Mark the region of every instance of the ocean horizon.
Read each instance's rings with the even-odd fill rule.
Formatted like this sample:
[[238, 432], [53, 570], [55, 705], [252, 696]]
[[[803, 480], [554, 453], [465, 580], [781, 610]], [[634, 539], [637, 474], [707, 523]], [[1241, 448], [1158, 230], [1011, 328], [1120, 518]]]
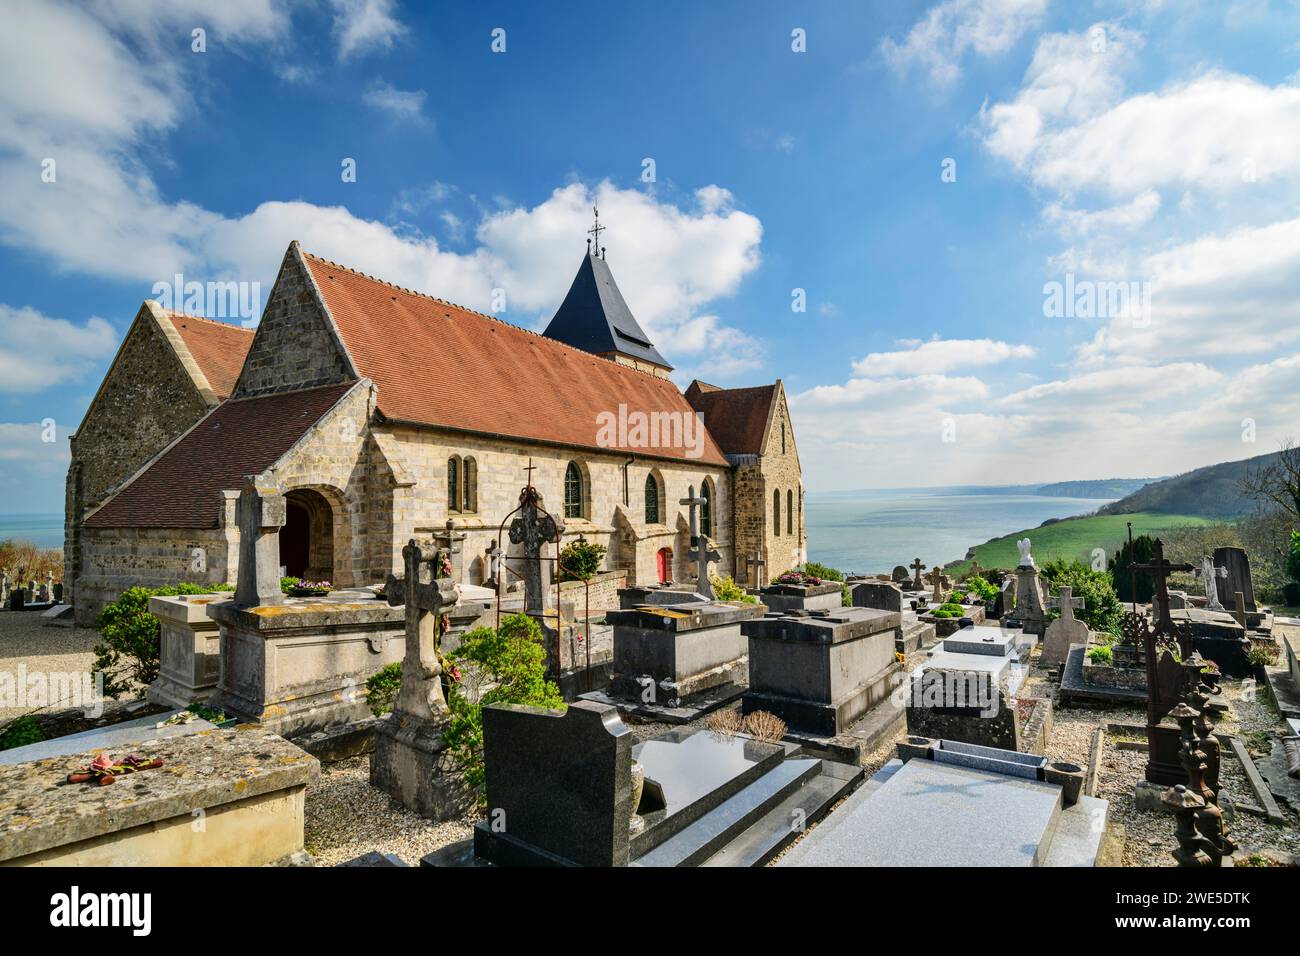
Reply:
[[[1087, 514], [1115, 499], [1064, 498], [1026, 493], [1024, 487], [955, 486], [908, 489], [904, 488], [806, 493], [804, 518], [809, 537], [809, 559], [845, 571], [869, 573], [887, 572], [899, 564], [908, 564], [917, 557], [930, 566], [963, 559], [968, 549], [992, 538], [1040, 525], [1045, 520]], [[61, 512], [0, 516], [0, 539], [30, 540], [42, 548], [62, 548], [64, 531]]]

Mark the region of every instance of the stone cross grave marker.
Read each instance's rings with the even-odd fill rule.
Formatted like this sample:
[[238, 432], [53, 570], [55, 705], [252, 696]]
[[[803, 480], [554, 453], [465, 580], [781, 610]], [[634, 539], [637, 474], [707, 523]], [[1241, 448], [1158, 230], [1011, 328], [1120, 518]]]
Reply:
[[1074, 608], [1085, 609], [1085, 599], [1072, 597], [1072, 588], [1068, 586], [1061, 586], [1057, 596], [1049, 599], [1047, 603], [1049, 607], [1061, 609], [1061, 620], [1075, 621]]
[[1216, 566], [1213, 557], [1207, 555], [1201, 558], [1201, 568], [1195, 571], [1204, 586], [1207, 599], [1206, 610], [1224, 611], [1224, 607], [1218, 597], [1217, 579], [1226, 579], [1228, 575], [1228, 568], [1221, 566]]
[[1046, 666], [1058, 667], [1064, 664], [1068, 656], [1070, 647], [1075, 644], [1087, 644], [1090, 631], [1086, 623], [1074, 617], [1074, 608], [1085, 608], [1085, 599], [1073, 597], [1071, 587], [1062, 585], [1057, 596], [1046, 601], [1049, 607], [1055, 607], [1061, 609], [1061, 617], [1047, 626], [1040, 655], [1040, 663]]
[[509, 532], [511, 542], [523, 546], [525, 594], [525, 613], [536, 618], [541, 623], [544, 615], [545, 599], [542, 570], [542, 549], [545, 544], [558, 542], [563, 532], [563, 524], [541, 508], [537, 491], [530, 483], [521, 492], [521, 514], [512, 521]]
[[968, 575], [968, 579], [971, 577], [982, 576], [985, 569], [981, 567], [978, 561], [973, 559], [969, 568]]
[[448, 710], [441, 689], [441, 669], [438, 658], [438, 623], [441, 615], [457, 601], [454, 579], [436, 574], [446, 552], [435, 550], [429, 555], [413, 537], [403, 549], [405, 572], [401, 580], [391, 574], [387, 577], [385, 592], [390, 606], [405, 605], [406, 648], [402, 666], [400, 689], [394, 704], [394, 711], [420, 720], [436, 722], [443, 720]]
[[937, 566], [930, 571], [926, 578], [932, 587], [931, 599], [937, 604], [941, 604], [943, 600], [943, 592], [942, 588], [945, 576]]
[[1174, 572], [1188, 572], [1194, 570], [1190, 564], [1174, 564], [1164, 558], [1162, 541], [1158, 538], [1155, 543], [1155, 558], [1149, 563], [1129, 565], [1132, 571], [1150, 573], [1156, 581], [1155, 607], [1156, 617], [1154, 627], [1145, 629], [1143, 637], [1148, 677], [1148, 727], [1156, 726], [1164, 715], [1158, 698], [1156, 670], [1159, 658], [1156, 645], [1162, 637], [1175, 641], [1179, 644], [1181, 656], [1187, 658], [1193, 652], [1185, 632], [1175, 626], [1170, 611], [1167, 579]]
[[763, 587], [762, 574], [762, 570], [766, 564], [759, 551], [755, 550], [750, 552], [747, 561], [747, 577], [750, 583], [755, 587]]
[[708, 574], [708, 563], [720, 561], [720, 554], [711, 545], [707, 536], [697, 532], [697, 510], [708, 502], [704, 498], [692, 496], [678, 500], [679, 504], [687, 505], [689, 509], [689, 525], [692, 550], [686, 556], [696, 562], [698, 579], [697, 591], [709, 600], [714, 600], [715, 596]]
[[918, 557], [914, 561], [910, 566], [914, 573], [913, 582], [915, 590], [922, 590], [924, 585], [921, 572], [927, 567]]
[[507, 583], [503, 575], [503, 563], [504, 551], [499, 547], [498, 542], [494, 539], [484, 555], [484, 585], [504, 588]]
[[245, 608], [285, 603], [280, 586], [279, 532], [287, 520], [287, 500], [274, 485], [260, 483], [255, 476], [247, 476], [237, 504], [237, 512], [240, 534], [238, 574], [234, 605]]

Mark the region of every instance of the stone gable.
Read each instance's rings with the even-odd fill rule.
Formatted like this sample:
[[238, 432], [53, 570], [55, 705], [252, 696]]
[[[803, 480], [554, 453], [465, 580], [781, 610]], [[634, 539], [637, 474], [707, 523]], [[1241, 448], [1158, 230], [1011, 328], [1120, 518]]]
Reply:
[[287, 252], [238, 382], [233, 397], [243, 397], [355, 381], [358, 377], [322, 304], [295, 242]]

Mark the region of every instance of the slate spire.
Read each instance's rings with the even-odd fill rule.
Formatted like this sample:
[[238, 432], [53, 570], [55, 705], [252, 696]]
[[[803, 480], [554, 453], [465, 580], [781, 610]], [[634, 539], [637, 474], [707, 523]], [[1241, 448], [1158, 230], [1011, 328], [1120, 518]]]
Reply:
[[589, 240], [586, 252], [565, 298], [543, 334], [548, 337], [589, 352], [616, 360], [620, 356], [638, 363], [647, 363], [665, 371], [671, 371], [672, 367], [654, 346], [631, 312], [616, 284], [598, 242], [594, 243]]

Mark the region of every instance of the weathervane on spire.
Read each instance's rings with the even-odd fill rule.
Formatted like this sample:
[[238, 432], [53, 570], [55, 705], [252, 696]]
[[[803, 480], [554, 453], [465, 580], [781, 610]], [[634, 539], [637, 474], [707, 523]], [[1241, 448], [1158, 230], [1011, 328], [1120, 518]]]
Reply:
[[595, 219], [594, 226], [587, 231], [595, 238], [589, 241], [592, 247], [592, 251], [594, 255], [600, 255], [602, 251], [599, 240], [599, 233], [603, 231], [607, 228], [599, 225], [599, 213], [597, 205], [593, 205], [593, 212]]

